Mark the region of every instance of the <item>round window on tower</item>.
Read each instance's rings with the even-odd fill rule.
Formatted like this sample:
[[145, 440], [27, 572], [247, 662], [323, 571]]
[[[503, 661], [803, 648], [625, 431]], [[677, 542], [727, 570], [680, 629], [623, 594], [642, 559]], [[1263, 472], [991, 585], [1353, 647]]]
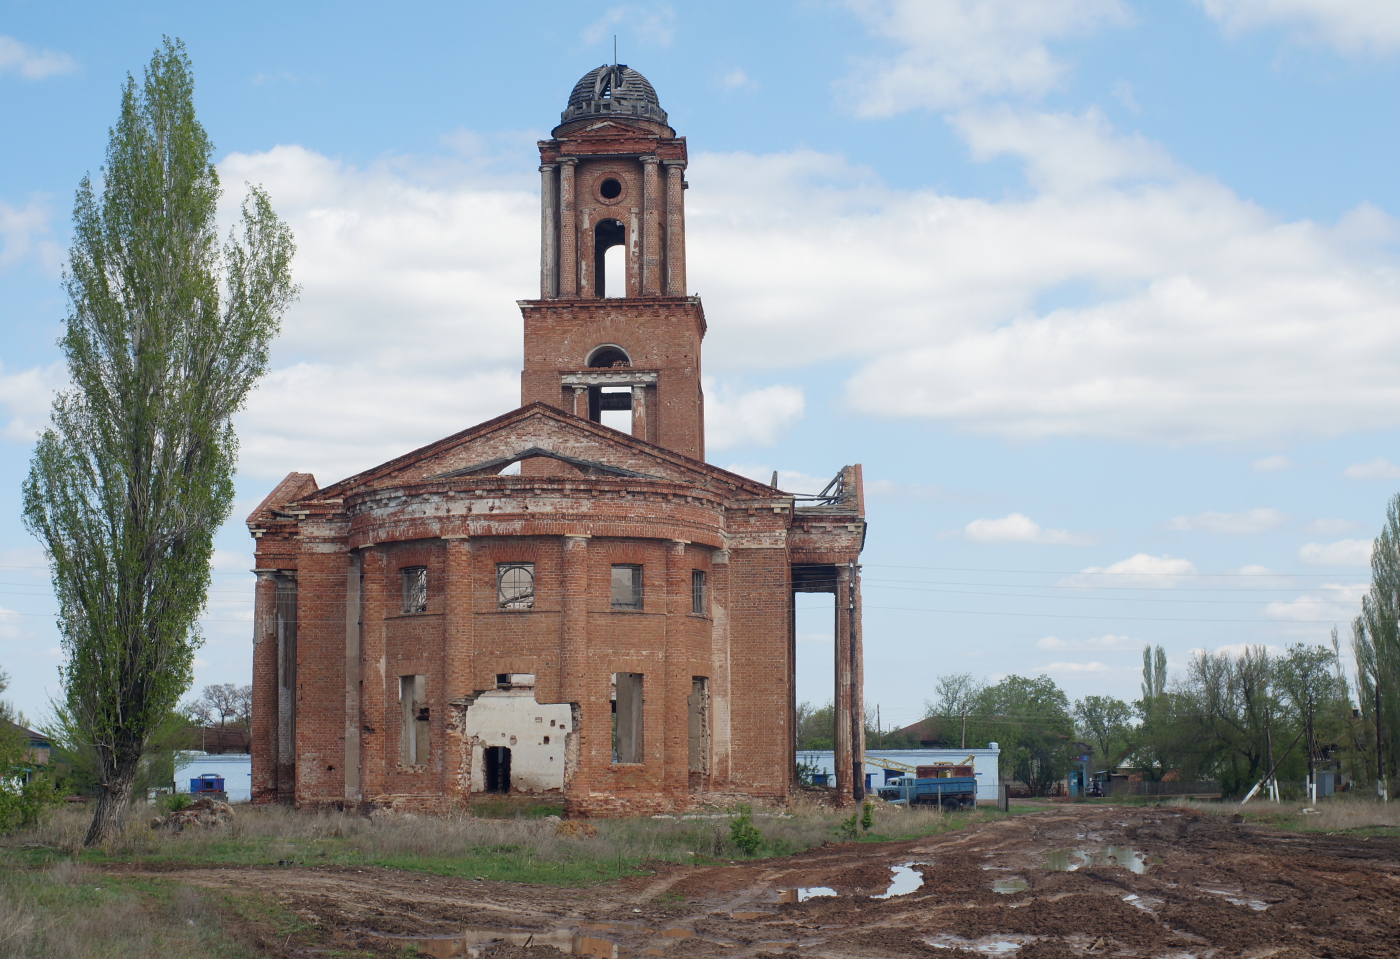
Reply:
[[599, 184], [599, 193], [602, 198], [606, 200], [615, 200], [622, 194], [623, 190], [622, 184], [616, 177], [608, 177]]

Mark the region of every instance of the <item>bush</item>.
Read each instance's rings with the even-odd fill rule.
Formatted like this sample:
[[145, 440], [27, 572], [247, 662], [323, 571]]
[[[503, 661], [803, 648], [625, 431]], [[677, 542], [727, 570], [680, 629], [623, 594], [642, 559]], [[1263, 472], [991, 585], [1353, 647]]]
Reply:
[[747, 855], [752, 856], [763, 844], [763, 835], [752, 820], [750, 807], [746, 805], [740, 805], [738, 814], [730, 822], [730, 840]]
[[15, 727], [0, 723], [0, 834], [38, 824], [46, 809], [59, 802], [57, 785], [47, 770], [28, 761], [28, 743]]

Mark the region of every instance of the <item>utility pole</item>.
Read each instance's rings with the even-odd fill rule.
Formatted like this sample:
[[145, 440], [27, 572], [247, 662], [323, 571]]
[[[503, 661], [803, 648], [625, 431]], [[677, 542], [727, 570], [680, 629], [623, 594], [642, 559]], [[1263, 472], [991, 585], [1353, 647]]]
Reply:
[[1306, 726], [1306, 745], [1308, 756], [1308, 774], [1307, 787], [1310, 805], [1315, 805], [1317, 801], [1317, 794], [1315, 774], [1315, 747], [1313, 729], [1313, 697], [1311, 689], [1308, 694]]
[[967, 716], [968, 704], [965, 699], [962, 705], [962, 728], [960, 745], [960, 749], [966, 749], [966, 736]]
[[[1271, 712], [1266, 705], [1265, 709], [1266, 741], [1266, 769], [1274, 769], [1271, 733]], [[1270, 799], [1275, 802], [1279, 802], [1279, 798], [1276, 780], [1270, 776], [1268, 783], [1268, 788]]]

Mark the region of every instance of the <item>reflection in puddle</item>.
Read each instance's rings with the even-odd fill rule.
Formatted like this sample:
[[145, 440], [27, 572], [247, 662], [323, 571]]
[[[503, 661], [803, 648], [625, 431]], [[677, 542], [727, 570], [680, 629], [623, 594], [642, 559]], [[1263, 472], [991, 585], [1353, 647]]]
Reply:
[[1155, 856], [1149, 857], [1144, 853], [1126, 846], [1104, 846], [1103, 855], [1117, 865], [1127, 869], [1136, 874], [1145, 874], [1150, 866], [1161, 864], [1162, 858]]
[[945, 949], [962, 949], [985, 955], [1007, 955], [1016, 951], [1029, 942], [1034, 941], [1034, 937], [1019, 937], [1019, 940], [1007, 939], [992, 939], [970, 940], [957, 937], [944, 935], [923, 940], [931, 947]]
[[1057, 850], [1046, 853], [1046, 868], [1055, 871], [1075, 871], [1082, 866], [1087, 865], [1092, 861], [1092, 857], [1081, 850]]
[[992, 883], [992, 887], [995, 892], [1002, 894], [1013, 894], [1028, 889], [1028, 884], [1024, 879], [1018, 878], [1009, 878], [1007, 879], [997, 880]]
[[1263, 911], [1270, 907], [1268, 903], [1262, 900], [1248, 897], [1239, 889], [1201, 887], [1202, 891], [1225, 898], [1229, 902], [1235, 905], [1246, 906], [1255, 911]]
[[803, 902], [813, 898], [840, 896], [837, 891], [828, 887], [801, 887], [778, 890], [778, 903], [790, 904]]
[[380, 935], [384, 938], [400, 940], [413, 945], [419, 955], [433, 959], [470, 959], [481, 956], [490, 946], [504, 942], [516, 945], [551, 946], [563, 954], [611, 959], [626, 959], [667, 955], [663, 949], [651, 948], [634, 951], [608, 939], [589, 933], [610, 932], [649, 933], [673, 939], [694, 937], [694, 931], [678, 927], [654, 930], [642, 925], [627, 923], [583, 923], [577, 928], [536, 931], [482, 927], [468, 927], [457, 934], [427, 938]]
[[891, 867], [893, 874], [892, 880], [886, 891], [882, 894], [872, 895], [872, 899], [885, 899], [910, 893], [915, 891], [923, 885], [924, 879], [921, 873], [912, 868], [916, 863], [907, 863]]

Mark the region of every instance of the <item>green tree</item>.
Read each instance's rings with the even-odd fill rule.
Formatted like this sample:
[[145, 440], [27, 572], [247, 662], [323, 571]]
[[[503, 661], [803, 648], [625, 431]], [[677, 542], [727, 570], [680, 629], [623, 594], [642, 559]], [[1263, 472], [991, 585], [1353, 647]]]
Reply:
[[816, 708], [808, 702], [803, 702], [796, 707], [796, 741], [798, 750], [828, 750], [833, 748], [835, 715], [833, 703], [828, 703]]
[[939, 731], [946, 738], [955, 736], [960, 748], [965, 748], [967, 741], [965, 732], [968, 716], [974, 711], [978, 698], [987, 687], [984, 680], [965, 672], [940, 676], [935, 684], [934, 691], [935, 698], [925, 704], [926, 716], [940, 720]]
[[982, 690], [974, 704], [976, 723], [969, 714], [968, 742], [997, 741], [1000, 746], [1003, 772], [1024, 783], [1036, 794], [1046, 794], [1052, 783], [1064, 777], [1069, 769], [1074, 725], [1065, 693], [1047, 676], [1030, 678], [1013, 675]]
[[[1388, 504], [1385, 525], [1374, 542], [1371, 556], [1372, 580], [1368, 594], [1362, 600], [1362, 613], [1353, 621], [1353, 650], [1357, 663], [1357, 696], [1362, 712], [1364, 731], [1360, 731], [1358, 746], [1364, 757], [1359, 765], [1372, 777], [1393, 785], [1398, 772], [1397, 755], [1400, 751], [1400, 495], [1395, 495]], [[1377, 725], [1380, 729], [1383, 758], [1379, 770], [1375, 763]], [[1379, 723], [1375, 714], [1378, 688], [1380, 709]]]
[[1122, 758], [1132, 750], [1134, 743], [1133, 709], [1130, 705], [1113, 697], [1090, 695], [1074, 703], [1073, 712], [1077, 725], [1078, 733], [1093, 747], [1097, 762], [1110, 769], [1115, 767]]
[[74, 240], [64, 282], [71, 305], [62, 342], [72, 386], [54, 399], [51, 427], [40, 436], [23, 491], [25, 525], [45, 544], [57, 599], [65, 661], [61, 668], [65, 705], [82, 746], [92, 752], [97, 780], [97, 800], [85, 844], [103, 843], [123, 826], [144, 751], [191, 681], [191, 660], [200, 640], [196, 621], [206, 602], [213, 534], [231, 510], [237, 443], [230, 421], [265, 368], [281, 314], [296, 294], [289, 275], [294, 242], [263, 191], [253, 187], [242, 205], [241, 221], [221, 248], [216, 223], [219, 184], [208, 137], [194, 114], [191, 66], [181, 43], [167, 39], [146, 69], [142, 85], [128, 75], [98, 188], [84, 176], [74, 204]]

